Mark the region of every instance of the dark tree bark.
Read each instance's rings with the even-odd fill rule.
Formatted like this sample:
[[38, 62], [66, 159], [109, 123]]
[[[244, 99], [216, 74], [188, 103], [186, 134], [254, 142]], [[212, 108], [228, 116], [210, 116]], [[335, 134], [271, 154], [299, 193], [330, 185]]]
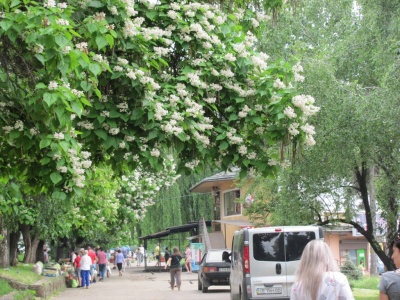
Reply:
[[3, 269], [4, 268], [8, 267], [10, 265], [9, 252], [9, 239], [7, 229], [5, 226], [3, 218], [0, 215], [0, 265]]
[[9, 250], [10, 264], [11, 266], [15, 266], [18, 262], [18, 244], [20, 236], [20, 231], [16, 231], [18, 232], [11, 232], [9, 235]]
[[67, 246], [67, 239], [65, 238], [61, 238], [57, 246], [56, 253], [56, 261], [58, 261], [63, 258], [66, 258], [65, 254], [65, 250]]
[[20, 227], [22, 234], [25, 247], [25, 253], [23, 262], [26, 263], [35, 263], [36, 255], [36, 251], [39, 243], [39, 239], [37, 235], [33, 234], [29, 225], [23, 224]]
[[43, 252], [44, 248], [45, 242], [44, 240], [40, 240], [38, 244], [38, 246], [36, 250], [36, 261], [42, 261], [40, 262], [44, 263], [44, 250]]

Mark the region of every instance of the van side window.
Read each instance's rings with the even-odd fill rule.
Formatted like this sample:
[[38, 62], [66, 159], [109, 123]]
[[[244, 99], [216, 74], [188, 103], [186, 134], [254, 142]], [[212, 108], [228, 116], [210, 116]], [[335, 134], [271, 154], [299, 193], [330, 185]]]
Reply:
[[303, 251], [308, 242], [309, 242], [314, 239], [316, 239], [315, 232], [287, 232], [289, 233], [285, 233], [286, 237], [286, 261], [293, 261], [300, 260]]
[[255, 260], [262, 261], [285, 261], [284, 246], [284, 233], [258, 233], [253, 235], [253, 256]]

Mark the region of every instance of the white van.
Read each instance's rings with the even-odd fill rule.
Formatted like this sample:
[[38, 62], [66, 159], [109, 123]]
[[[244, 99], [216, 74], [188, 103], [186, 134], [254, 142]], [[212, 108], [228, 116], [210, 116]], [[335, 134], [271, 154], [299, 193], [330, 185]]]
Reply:
[[234, 233], [232, 245], [230, 283], [230, 300], [281, 299], [289, 299], [292, 285], [295, 279], [295, 271], [303, 251], [308, 242], [315, 239], [323, 239], [323, 229], [319, 226], [288, 226], [284, 227], [268, 227], [247, 229], [243, 229]]

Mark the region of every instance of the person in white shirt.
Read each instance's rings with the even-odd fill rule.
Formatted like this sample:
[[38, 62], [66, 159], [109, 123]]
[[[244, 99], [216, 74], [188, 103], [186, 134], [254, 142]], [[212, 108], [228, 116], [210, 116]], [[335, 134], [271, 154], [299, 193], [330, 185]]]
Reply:
[[141, 244], [138, 249], [137, 261], [137, 265], [140, 266], [143, 261], [144, 255], [145, 250], [144, 249], [143, 245]]
[[82, 282], [82, 287], [87, 289], [89, 288], [90, 280], [90, 273], [92, 262], [91, 256], [90, 258], [88, 255], [88, 250], [84, 250], [83, 252], [83, 256], [81, 258], [80, 262], [80, 266]]
[[304, 250], [298, 267], [296, 273], [296, 280], [291, 290], [290, 300], [318, 300], [322, 299], [327, 300], [334, 300], [338, 299], [343, 300], [354, 300], [349, 283], [345, 275], [339, 272], [339, 268], [328, 245], [322, 240], [313, 240], [307, 244]]

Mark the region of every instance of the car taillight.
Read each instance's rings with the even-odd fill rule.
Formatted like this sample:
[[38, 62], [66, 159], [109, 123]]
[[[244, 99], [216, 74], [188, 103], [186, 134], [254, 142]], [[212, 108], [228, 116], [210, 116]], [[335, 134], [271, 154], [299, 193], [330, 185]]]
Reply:
[[204, 267], [204, 272], [210, 273], [211, 272], [217, 272], [218, 271], [217, 267]]
[[247, 245], [245, 245], [243, 249], [243, 254], [244, 268], [244, 272], [246, 273], [250, 273], [249, 250], [249, 246]]

